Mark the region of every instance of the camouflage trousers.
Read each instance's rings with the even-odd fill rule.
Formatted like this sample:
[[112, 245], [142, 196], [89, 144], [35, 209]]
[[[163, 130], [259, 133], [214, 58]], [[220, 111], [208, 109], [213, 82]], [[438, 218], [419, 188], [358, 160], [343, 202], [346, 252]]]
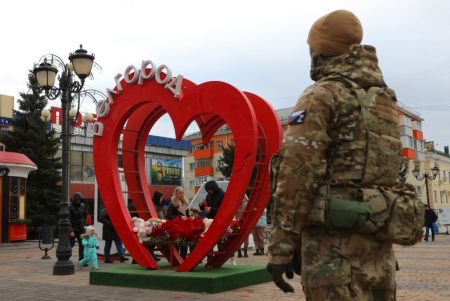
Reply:
[[302, 265], [301, 276], [304, 293], [308, 301], [335, 301], [339, 300], [358, 301], [391, 301], [396, 300], [395, 293], [396, 287], [395, 283], [396, 261], [391, 243], [379, 241], [369, 234], [353, 233], [346, 231], [323, 229], [324, 228], [310, 228], [302, 232]]

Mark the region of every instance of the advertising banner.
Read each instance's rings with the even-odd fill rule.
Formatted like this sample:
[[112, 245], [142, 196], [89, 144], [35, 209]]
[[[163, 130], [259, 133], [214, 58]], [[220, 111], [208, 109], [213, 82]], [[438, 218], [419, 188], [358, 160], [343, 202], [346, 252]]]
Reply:
[[438, 220], [439, 224], [444, 225], [450, 225], [450, 208], [440, 208], [436, 211], [438, 211]]
[[151, 181], [152, 185], [166, 185], [181, 186], [181, 181], [182, 159], [151, 159]]

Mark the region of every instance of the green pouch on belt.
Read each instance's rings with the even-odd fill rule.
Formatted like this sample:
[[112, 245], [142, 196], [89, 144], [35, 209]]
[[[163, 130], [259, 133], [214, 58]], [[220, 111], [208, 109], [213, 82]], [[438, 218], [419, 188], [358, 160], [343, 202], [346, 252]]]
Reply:
[[330, 228], [344, 228], [351, 229], [357, 232], [377, 232], [377, 227], [370, 218], [371, 212], [371, 208], [368, 203], [362, 202], [338, 199], [339, 198], [333, 198], [328, 201], [328, 206], [326, 216], [326, 225]]

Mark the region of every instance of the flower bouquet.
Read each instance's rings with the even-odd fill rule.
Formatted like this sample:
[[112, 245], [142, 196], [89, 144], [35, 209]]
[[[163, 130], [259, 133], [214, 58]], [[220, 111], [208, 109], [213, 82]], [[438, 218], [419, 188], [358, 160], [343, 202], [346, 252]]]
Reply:
[[183, 245], [194, 244], [200, 239], [205, 227], [203, 220], [178, 217], [170, 220], [149, 219], [148, 222], [134, 216], [133, 220], [134, 226], [133, 230], [138, 236], [141, 243], [153, 245], [161, 244], [165, 244], [170, 242], [176, 245]]

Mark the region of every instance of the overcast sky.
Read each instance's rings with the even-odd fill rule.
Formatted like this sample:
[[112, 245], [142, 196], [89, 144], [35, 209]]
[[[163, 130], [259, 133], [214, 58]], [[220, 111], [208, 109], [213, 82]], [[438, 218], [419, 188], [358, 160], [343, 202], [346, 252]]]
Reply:
[[[306, 38], [310, 27], [317, 18], [336, 9], [352, 10], [361, 20], [364, 30], [363, 44], [375, 45], [386, 82], [395, 90], [401, 103], [419, 113], [424, 120], [423, 129], [426, 141], [434, 140], [440, 150], [450, 143], [450, 104], [449, 100], [450, 82], [450, 1], [440, 0], [368, 1], [268, 1], [238, 0], [216, 1], [207, 0], [183, 1], [140, 1], [136, 0], [116, 1], [51, 1], [47, 0], [33, 1], [14, 0], [2, 3], [0, 23], [0, 94], [12, 95], [17, 99], [19, 92], [26, 91], [27, 72], [45, 53], [53, 53], [65, 59], [82, 43], [84, 48], [96, 55], [95, 61], [104, 69], [101, 73], [94, 70], [94, 80], [87, 80], [88, 87], [103, 90], [114, 87], [114, 76], [130, 65], [139, 66], [143, 58], [169, 66], [173, 72], [198, 83], [214, 80], [225, 81], [244, 91], [250, 91], [264, 98], [276, 109], [292, 107], [305, 87], [312, 83], [309, 77], [310, 63]], [[167, 117], [163, 117], [150, 134], [173, 137], [173, 128]], [[85, 103], [82, 110], [94, 112], [92, 107]], [[48, 105], [60, 105], [54, 101], [50, 101]]]

